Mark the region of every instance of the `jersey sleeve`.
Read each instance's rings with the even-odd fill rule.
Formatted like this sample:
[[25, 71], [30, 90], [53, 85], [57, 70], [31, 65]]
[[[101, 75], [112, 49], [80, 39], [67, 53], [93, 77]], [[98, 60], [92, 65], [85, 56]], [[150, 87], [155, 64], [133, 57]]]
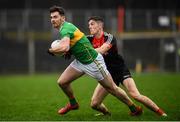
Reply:
[[111, 34], [107, 33], [105, 34], [106, 38], [106, 42], [104, 42], [112, 46], [115, 45], [116, 45], [116, 38]]
[[60, 32], [60, 36], [61, 38], [66, 37], [67, 37], [71, 38], [71, 34], [69, 30], [65, 28], [61, 30], [63, 31]]
[[73, 24], [69, 23], [65, 23], [62, 28], [60, 32], [60, 34], [61, 38], [65, 37], [69, 37], [70, 39], [74, 38], [74, 33], [76, 29], [77, 31], [77, 29]]

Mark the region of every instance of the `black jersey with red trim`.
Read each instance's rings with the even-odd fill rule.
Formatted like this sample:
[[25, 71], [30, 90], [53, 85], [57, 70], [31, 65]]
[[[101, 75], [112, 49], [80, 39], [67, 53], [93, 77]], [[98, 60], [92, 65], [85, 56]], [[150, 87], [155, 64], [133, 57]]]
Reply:
[[92, 35], [88, 35], [87, 37], [90, 41], [94, 48], [97, 48], [102, 46], [104, 42], [105, 43], [109, 44], [111, 48], [103, 55], [105, 62], [109, 70], [117, 70], [122, 66], [124, 65], [124, 61], [121, 55], [118, 54], [117, 41], [115, 37], [113, 35], [106, 32], [104, 32], [101, 37], [97, 39], [98, 38], [96, 38]]
[[105, 43], [109, 44], [111, 48], [106, 52], [108, 53], [103, 54], [104, 60], [106, 64], [107, 68], [111, 75], [113, 79], [117, 86], [118, 85], [120, 84], [118, 83], [122, 83], [123, 85], [123, 81], [127, 78], [130, 78], [131, 76], [131, 74], [124, 61], [121, 55], [118, 54], [117, 42], [116, 38], [112, 35], [108, 33], [104, 32], [105, 33], [101, 36], [102, 37], [98, 39], [96, 38], [92, 35], [87, 36], [87, 37], [90, 41], [94, 48], [96, 48], [100, 47]]

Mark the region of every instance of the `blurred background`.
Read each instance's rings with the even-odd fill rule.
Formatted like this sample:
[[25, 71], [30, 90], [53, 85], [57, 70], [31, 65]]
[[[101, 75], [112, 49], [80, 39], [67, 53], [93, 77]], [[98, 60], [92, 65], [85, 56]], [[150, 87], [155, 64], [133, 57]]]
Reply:
[[105, 30], [115, 35], [118, 41], [119, 52], [124, 58], [129, 68], [137, 72], [180, 72], [180, 0], [113, 0], [109, 1], [101, 0], [78, 0], [74, 1], [66, 0], [20, 0], [16, 1], [2, 0], [0, 2], [0, 74], [13, 73], [28, 73], [30, 74], [46, 72], [54, 72], [63, 70], [71, 61], [67, 61], [62, 58], [56, 58], [49, 56], [46, 52], [52, 41], [58, 38], [58, 32], [51, 27], [49, 15], [49, 8], [53, 5], [58, 5], [64, 7], [66, 10], [67, 21], [71, 22], [78, 26], [85, 34], [89, 34], [87, 21], [89, 16], [96, 15], [102, 16], [105, 20]]

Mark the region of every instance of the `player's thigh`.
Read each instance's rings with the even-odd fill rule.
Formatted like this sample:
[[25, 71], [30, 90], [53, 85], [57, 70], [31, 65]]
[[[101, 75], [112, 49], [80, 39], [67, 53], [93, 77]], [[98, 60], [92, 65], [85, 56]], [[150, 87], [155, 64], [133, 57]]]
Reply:
[[61, 75], [58, 80], [58, 83], [62, 84], [67, 83], [69, 83], [82, 76], [84, 73], [77, 70], [70, 65], [69, 65]]
[[98, 83], [98, 84], [94, 91], [93, 95], [91, 99], [92, 102], [96, 102], [96, 104], [98, 104], [102, 103], [102, 102], [104, 99], [108, 94], [108, 93], [103, 87], [103, 86]]
[[134, 78], [128, 78], [124, 80], [123, 83], [123, 84], [128, 91], [131, 95], [139, 95], [140, 94], [133, 79]]
[[98, 81], [106, 90], [111, 90], [117, 87], [113, 80], [111, 76], [111, 74], [109, 74], [105, 77], [103, 78], [105, 79]]

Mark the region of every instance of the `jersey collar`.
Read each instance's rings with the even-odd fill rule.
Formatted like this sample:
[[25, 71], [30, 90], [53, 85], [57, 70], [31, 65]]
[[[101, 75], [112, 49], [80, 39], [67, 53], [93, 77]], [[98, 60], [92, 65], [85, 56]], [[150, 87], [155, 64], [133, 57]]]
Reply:
[[64, 21], [61, 25], [59, 31], [61, 31], [63, 26], [66, 21]]

